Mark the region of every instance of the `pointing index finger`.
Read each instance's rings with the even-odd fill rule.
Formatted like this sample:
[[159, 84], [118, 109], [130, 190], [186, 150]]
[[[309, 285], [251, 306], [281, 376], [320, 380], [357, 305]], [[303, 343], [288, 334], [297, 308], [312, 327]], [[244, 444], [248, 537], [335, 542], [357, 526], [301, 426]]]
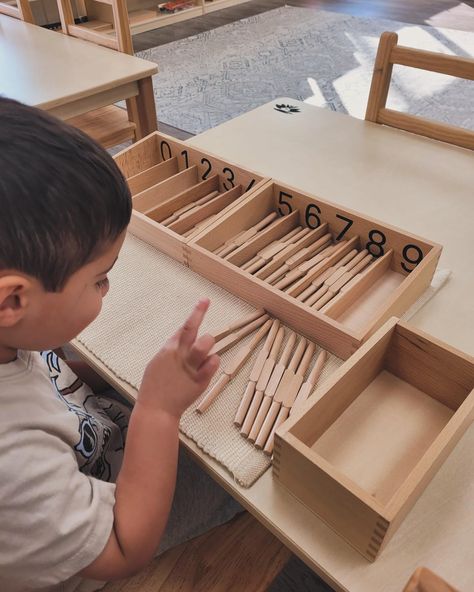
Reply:
[[179, 340], [179, 346], [186, 349], [190, 348], [196, 340], [200, 326], [209, 307], [210, 302], [209, 299], [201, 299], [195, 307], [190, 315], [181, 328]]

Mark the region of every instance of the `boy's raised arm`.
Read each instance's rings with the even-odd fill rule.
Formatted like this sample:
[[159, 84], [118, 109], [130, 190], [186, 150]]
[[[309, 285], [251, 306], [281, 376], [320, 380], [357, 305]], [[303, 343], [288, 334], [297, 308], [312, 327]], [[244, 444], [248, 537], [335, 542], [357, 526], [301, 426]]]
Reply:
[[137, 400], [130, 419], [123, 464], [117, 480], [113, 530], [104, 549], [94, 562], [80, 573], [84, 577], [100, 580], [111, 580], [126, 577], [144, 567], [154, 556], [167, 522], [175, 486], [179, 440], [178, 431], [180, 417], [187, 407], [194, 402], [207, 387], [219, 364], [219, 357], [209, 354], [215, 340], [209, 335], [198, 336], [198, 331], [209, 305], [209, 300], [202, 300], [197, 305], [186, 322], [150, 362], [145, 371]]

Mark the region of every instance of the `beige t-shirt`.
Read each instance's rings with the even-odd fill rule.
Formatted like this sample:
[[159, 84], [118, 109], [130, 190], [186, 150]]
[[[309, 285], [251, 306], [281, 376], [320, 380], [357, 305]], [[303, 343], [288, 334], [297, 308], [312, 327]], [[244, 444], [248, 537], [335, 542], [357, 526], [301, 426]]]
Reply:
[[73, 592], [97, 590], [101, 584], [73, 577], [100, 555], [108, 539], [113, 525], [114, 483], [122, 457], [126, 418], [121, 416], [121, 409], [112, 402], [96, 397], [53, 352], [19, 352], [16, 361], [0, 365], [0, 591], [5, 592], [21, 592], [40, 589]]

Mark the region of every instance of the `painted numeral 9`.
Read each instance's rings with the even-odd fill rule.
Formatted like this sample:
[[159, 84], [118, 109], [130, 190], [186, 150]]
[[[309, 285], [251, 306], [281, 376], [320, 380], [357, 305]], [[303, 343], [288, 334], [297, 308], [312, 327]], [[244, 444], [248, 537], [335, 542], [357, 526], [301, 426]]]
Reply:
[[[407, 244], [403, 249], [402, 254], [404, 261], [401, 262], [401, 266], [407, 273], [411, 272], [422, 260], [424, 256], [421, 248], [414, 244]], [[413, 267], [408, 267], [405, 261]]]

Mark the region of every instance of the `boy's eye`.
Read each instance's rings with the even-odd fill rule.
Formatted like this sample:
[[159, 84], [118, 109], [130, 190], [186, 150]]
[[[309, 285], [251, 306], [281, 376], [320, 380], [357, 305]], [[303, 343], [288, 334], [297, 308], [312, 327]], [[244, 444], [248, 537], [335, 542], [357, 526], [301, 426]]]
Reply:
[[102, 289], [109, 286], [109, 281], [107, 277], [105, 278], [100, 280], [96, 282], [96, 286], [98, 289]]

